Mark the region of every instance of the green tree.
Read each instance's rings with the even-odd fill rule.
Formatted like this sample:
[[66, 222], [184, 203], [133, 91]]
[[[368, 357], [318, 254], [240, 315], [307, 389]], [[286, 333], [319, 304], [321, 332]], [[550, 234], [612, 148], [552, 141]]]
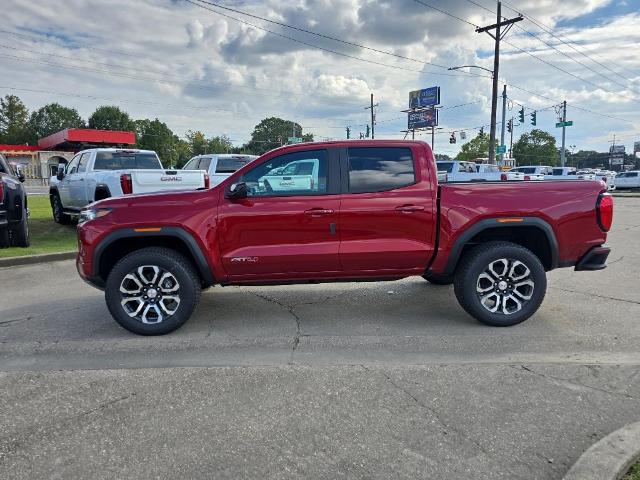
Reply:
[[435, 156], [435, 160], [438, 161], [446, 161], [451, 160], [451, 157], [449, 155], [445, 154], [440, 154], [436, 153]]
[[137, 140], [137, 147], [141, 149], [153, 150], [158, 154], [164, 166], [168, 167], [176, 165], [179, 160], [179, 139], [171, 130], [167, 125], [156, 118], [155, 120], [144, 119], [134, 121]]
[[186, 138], [190, 148], [191, 154], [193, 156], [201, 155], [207, 153], [212, 153], [209, 147], [208, 142], [204, 134], [200, 131], [195, 131], [189, 130], [186, 134]]
[[99, 106], [88, 119], [88, 127], [94, 129], [108, 130], [129, 131], [134, 130], [135, 126], [134, 122], [127, 113], [116, 106]]
[[29, 115], [28, 109], [18, 96], [8, 95], [0, 99], [0, 143], [15, 144], [20, 144], [27, 143], [29, 139], [28, 117]]
[[455, 156], [456, 160], [465, 161], [470, 161], [479, 158], [484, 158], [488, 156], [489, 144], [489, 137], [481, 132], [475, 137], [463, 145], [460, 152]]
[[208, 151], [212, 153], [229, 153], [233, 150], [233, 146], [231, 140], [225, 135], [213, 137], [208, 140]]
[[313, 134], [307, 134], [303, 135], [301, 126], [297, 123], [276, 117], [269, 117], [261, 121], [254, 129], [251, 136], [251, 140], [246, 144], [246, 150], [256, 154], [261, 154], [287, 143], [287, 140], [289, 136], [302, 137], [304, 142], [309, 142], [313, 141]]
[[538, 129], [531, 130], [533, 131], [523, 133], [513, 147], [513, 155], [519, 165], [547, 165], [554, 166], [559, 164], [558, 152], [555, 137], [548, 132]]
[[29, 121], [29, 128], [32, 141], [37, 141], [37, 139], [42, 138], [67, 128], [84, 128], [86, 124], [75, 109], [63, 106], [57, 103], [52, 103], [42, 107], [31, 114]]

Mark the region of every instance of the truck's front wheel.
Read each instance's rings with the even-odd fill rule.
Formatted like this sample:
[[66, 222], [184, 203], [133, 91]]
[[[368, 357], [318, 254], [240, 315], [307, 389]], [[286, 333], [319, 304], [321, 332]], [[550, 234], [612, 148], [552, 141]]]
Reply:
[[481, 322], [493, 326], [511, 326], [524, 321], [536, 312], [543, 301], [546, 291], [546, 275], [542, 263], [531, 251], [519, 245], [507, 242], [492, 242], [478, 246], [466, 253], [455, 276], [454, 291], [461, 306], [471, 315]]
[[141, 335], [162, 335], [177, 329], [187, 321], [196, 307], [200, 293], [200, 282], [190, 262], [180, 254], [170, 249], [150, 247], [135, 251], [125, 256], [114, 266], [109, 275], [105, 287], [105, 299], [110, 312], [116, 321], [126, 329]]

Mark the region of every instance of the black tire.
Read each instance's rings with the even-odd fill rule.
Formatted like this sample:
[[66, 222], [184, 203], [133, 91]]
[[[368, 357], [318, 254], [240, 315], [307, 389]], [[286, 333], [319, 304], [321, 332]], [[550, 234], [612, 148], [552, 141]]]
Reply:
[[64, 208], [60, 199], [59, 195], [57, 193], [50, 196], [50, 204], [51, 202], [53, 220], [59, 224], [69, 224], [72, 218], [67, 214], [64, 213]]
[[515, 325], [527, 319], [537, 311], [543, 300], [546, 292], [546, 274], [540, 259], [529, 250], [519, 245], [508, 242], [490, 242], [478, 246], [468, 252], [461, 261], [454, 278], [454, 290], [459, 303], [467, 313], [486, 325], [503, 327]]
[[9, 247], [10, 244], [9, 239], [9, 233], [7, 229], [3, 228], [4, 229], [0, 229], [0, 248], [4, 248]]
[[11, 233], [11, 245], [17, 247], [26, 248], [30, 246], [30, 233], [28, 221], [28, 213], [26, 208], [23, 208], [22, 217], [20, 223], [16, 226], [12, 228]]
[[454, 280], [453, 276], [447, 275], [440, 275], [429, 273], [421, 276], [430, 283], [435, 285], [446, 286], [453, 284]]
[[[113, 317], [121, 326], [130, 331], [142, 335], [163, 335], [178, 329], [188, 320], [195, 309], [199, 299], [201, 287], [199, 278], [190, 262], [182, 255], [171, 249], [155, 247], [150, 247], [135, 251], [125, 256], [114, 266], [109, 275], [105, 287], [105, 299], [110, 312]], [[130, 287], [125, 278], [128, 274], [134, 274], [138, 280], [149, 279], [155, 271], [150, 267], [143, 269], [143, 276], [139, 275], [138, 268], [143, 266], [155, 266], [160, 270], [159, 277], [155, 282], [150, 282], [144, 286], [153, 285], [146, 291], [138, 290], [139, 294], [127, 295], [120, 292], [121, 284], [126, 289]], [[135, 309], [144, 311], [154, 307], [157, 312], [166, 315], [156, 323], [144, 323], [142, 319], [130, 315], [124, 308]], [[164, 277], [164, 273], [169, 273], [177, 285], [177, 290], [166, 293], [158, 283]], [[162, 295], [166, 297], [179, 297], [179, 302], [173, 313], [168, 313], [165, 306], [160, 304], [164, 299]], [[131, 300], [126, 307], [122, 305], [122, 300], [136, 296], [142, 300]], [[154, 291], [154, 300], [149, 300], [152, 287]], [[165, 288], [170, 289], [176, 286], [172, 283]], [[138, 285], [131, 280], [134, 288]], [[144, 294], [149, 293], [149, 298]], [[164, 312], [159, 309], [164, 308]]]

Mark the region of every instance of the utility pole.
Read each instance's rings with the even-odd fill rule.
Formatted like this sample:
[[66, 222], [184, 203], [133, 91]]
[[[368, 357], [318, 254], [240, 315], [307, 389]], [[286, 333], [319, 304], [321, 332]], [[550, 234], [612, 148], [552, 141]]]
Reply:
[[[501, 8], [501, 2], [497, 1], [496, 23], [485, 27], [480, 27], [476, 29], [477, 33], [485, 32], [495, 40], [493, 77], [492, 98], [491, 123], [489, 145], [489, 164], [495, 164], [495, 151], [497, 104], [498, 88], [500, 41], [510, 29], [514, 23], [524, 20], [522, 15], [514, 18], [502, 21]], [[495, 30], [495, 34], [491, 33], [490, 30]], [[501, 27], [506, 27], [502, 32]]]
[[435, 128], [433, 125], [431, 128], [431, 149], [433, 154], [435, 155], [434, 150], [434, 142], [435, 136], [434, 131], [435, 133]]
[[565, 167], [566, 156], [565, 151], [565, 143], [566, 121], [566, 108], [567, 104], [566, 99], [563, 103], [562, 120], [563, 125], [562, 128], [562, 138], [561, 161], [561, 167]]
[[375, 117], [375, 113], [374, 108], [378, 106], [378, 104], [374, 104], [374, 97], [373, 93], [371, 93], [370, 98], [370, 105], [369, 107], [365, 107], [365, 110], [370, 108], [371, 112], [371, 138], [373, 139], [375, 138], [374, 133]]
[[[501, 140], [500, 145], [504, 145], [505, 130], [506, 116], [507, 92], [507, 86], [506, 83], [503, 87], [503, 92], [502, 97], [503, 101], [502, 110], [502, 115], [501, 136]], [[499, 160], [503, 160], [503, 154], [499, 154]]]
[[513, 143], [513, 139], [514, 121], [513, 123], [514, 118], [512, 115], [511, 122], [510, 142], [509, 153], [509, 158], [511, 159], [513, 158], [512, 151]]

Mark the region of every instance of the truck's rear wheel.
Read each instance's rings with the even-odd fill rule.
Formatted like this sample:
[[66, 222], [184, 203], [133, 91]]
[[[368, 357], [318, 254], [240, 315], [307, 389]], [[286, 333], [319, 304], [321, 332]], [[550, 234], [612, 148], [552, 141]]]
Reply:
[[30, 234], [28, 220], [28, 212], [26, 208], [24, 208], [22, 214], [22, 218], [20, 222], [14, 227], [13, 227], [11, 232], [12, 242], [11, 242], [13, 246], [25, 248], [30, 246]]
[[54, 194], [50, 196], [50, 201], [52, 209], [52, 215], [55, 222], [61, 224], [69, 224], [71, 220], [70, 216], [64, 213], [64, 208], [58, 194]]
[[5, 227], [4, 229], [0, 229], [0, 248], [5, 248], [9, 246], [9, 235], [8, 231]]
[[481, 322], [493, 326], [511, 326], [524, 321], [536, 312], [543, 301], [546, 291], [546, 275], [542, 263], [531, 251], [519, 245], [507, 242], [491, 242], [479, 246], [467, 252], [455, 276], [454, 287], [456, 296], [461, 306], [471, 315]]
[[187, 321], [196, 307], [200, 293], [200, 281], [190, 262], [178, 253], [170, 249], [151, 247], [135, 251], [122, 258], [113, 268], [108, 277], [105, 288], [105, 299], [110, 312], [116, 321], [126, 329], [141, 335], [161, 335], [176, 330]]

